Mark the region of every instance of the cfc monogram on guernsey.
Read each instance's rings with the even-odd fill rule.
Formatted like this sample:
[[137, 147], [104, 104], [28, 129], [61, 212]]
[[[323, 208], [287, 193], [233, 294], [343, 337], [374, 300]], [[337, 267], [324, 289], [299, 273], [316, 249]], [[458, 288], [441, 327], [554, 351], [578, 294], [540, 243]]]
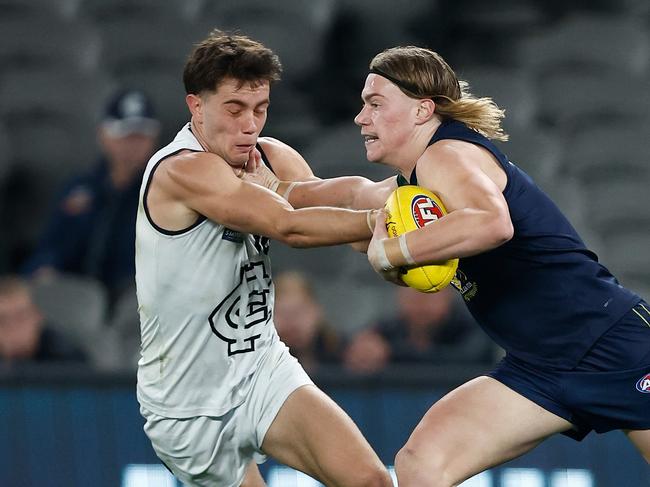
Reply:
[[[236, 287], [222, 300], [211, 314], [209, 320], [212, 332], [228, 344], [228, 355], [255, 351], [255, 341], [260, 338], [259, 327], [267, 326], [272, 316], [269, 298], [271, 282], [270, 274], [265, 267], [265, 261], [245, 263], [240, 270], [240, 280]], [[219, 314], [223, 314], [224, 320], [214, 320]]]

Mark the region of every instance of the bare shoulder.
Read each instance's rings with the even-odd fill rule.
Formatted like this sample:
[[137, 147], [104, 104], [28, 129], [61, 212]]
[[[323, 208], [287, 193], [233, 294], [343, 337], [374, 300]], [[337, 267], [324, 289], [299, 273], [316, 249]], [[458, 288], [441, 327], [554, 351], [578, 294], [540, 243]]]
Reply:
[[257, 140], [268, 159], [268, 161], [276, 175], [281, 179], [287, 181], [297, 181], [306, 180], [314, 178], [313, 172], [303, 157], [291, 146], [277, 139], [269, 137], [261, 137]]
[[205, 190], [209, 187], [214, 185], [215, 181], [220, 181], [218, 187], [225, 188], [229, 180], [236, 178], [230, 166], [220, 157], [212, 153], [204, 152], [183, 151], [162, 161], [153, 177], [152, 182], [159, 185], [160, 189], [171, 194], [180, 194], [190, 191]]
[[428, 147], [418, 163], [418, 178], [421, 172], [436, 180], [465, 179], [473, 174], [482, 174], [492, 179], [495, 184], [503, 189], [507, 180], [505, 172], [492, 153], [483, 147], [466, 141], [447, 139], [435, 143]]
[[[428, 158], [434, 160], [438, 164], [442, 166], [456, 166], [459, 164], [472, 164], [476, 165], [477, 159], [490, 158], [489, 153], [475, 144], [460, 140], [446, 139], [435, 143], [428, 147], [423, 156], [426, 160]], [[444, 168], [449, 170], [449, 167]]]

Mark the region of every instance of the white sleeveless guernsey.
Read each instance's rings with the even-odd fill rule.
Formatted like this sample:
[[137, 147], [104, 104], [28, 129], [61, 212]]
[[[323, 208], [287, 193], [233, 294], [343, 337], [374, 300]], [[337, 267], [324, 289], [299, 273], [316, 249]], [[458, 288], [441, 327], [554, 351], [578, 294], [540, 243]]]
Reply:
[[267, 238], [236, 232], [203, 217], [187, 229], [179, 231], [167, 231], [156, 226], [151, 219], [145, 202], [152, 175], [162, 160], [183, 150], [204, 151], [187, 124], [170, 144], [158, 151], [148, 162], [141, 186], [136, 228], [136, 279], [141, 327], [141, 357], [138, 364], [137, 396], [141, 405], [156, 414], [167, 417], [220, 416], [242, 403], [250, 387], [252, 376], [261, 360], [273, 344], [279, 341], [272, 318], [274, 297]]

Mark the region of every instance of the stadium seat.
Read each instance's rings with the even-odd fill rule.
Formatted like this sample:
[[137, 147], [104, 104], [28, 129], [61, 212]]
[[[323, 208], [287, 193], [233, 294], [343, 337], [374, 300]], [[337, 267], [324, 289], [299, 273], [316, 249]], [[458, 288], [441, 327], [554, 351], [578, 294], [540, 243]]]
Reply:
[[200, 4], [200, 0], [167, 0], [163, 2], [156, 0], [77, 0], [79, 3], [77, 15], [90, 19], [96, 22], [109, 21], [128, 21], [135, 18], [150, 19], [166, 18], [170, 20], [185, 20], [193, 18]]
[[52, 69], [45, 68], [15, 71], [11, 71], [0, 77], [0, 115], [6, 122], [21, 123], [40, 117], [61, 117], [97, 119], [106, 97], [114, 86], [112, 80], [99, 72], [88, 74], [56, 68]]
[[[291, 82], [302, 80], [312, 72], [322, 57], [324, 37], [332, 18], [334, 2], [330, 0], [323, 0], [316, 2], [305, 2], [301, 0], [287, 0], [280, 2], [273, 2], [257, 0], [226, 0], [218, 2], [206, 0], [200, 13], [201, 23], [207, 26], [230, 30], [234, 29], [263, 43], [274, 50], [278, 55], [284, 67], [283, 78]], [[284, 28], [277, 28], [280, 24]]]
[[0, 122], [0, 213], [2, 210], [2, 196], [5, 183], [10, 173], [11, 167], [13, 163], [13, 157], [10, 140], [3, 123]]
[[[559, 172], [562, 149], [561, 141], [554, 132], [534, 125], [520, 126], [509, 123], [505, 127], [510, 139], [506, 142], [497, 142], [497, 146], [506, 154], [511, 161], [530, 175], [542, 188], [552, 184]], [[506, 112], [506, 121], [509, 119]]]
[[350, 121], [328, 129], [314, 138], [311, 144], [305, 148], [304, 157], [312, 167], [316, 175], [320, 177], [333, 177], [347, 175], [361, 175], [377, 181], [395, 174], [393, 170], [377, 163], [371, 163], [367, 161], [363, 140], [360, 134], [360, 129]]
[[539, 117], [542, 122], [562, 128], [568, 136], [590, 124], [599, 125], [605, 120], [609, 123], [617, 123], [623, 121], [637, 122], [646, 118], [650, 105], [650, 92], [647, 88], [647, 78], [637, 77], [621, 72], [602, 72], [589, 69], [581, 70], [562, 70], [558, 69], [539, 75]]
[[114, 369], [135, 370], [137, 366], [137, 362], [139, 358], [140, 344], [140, 327], [137, 297], [135, 287], [133, 286], [125, 290], [118, 298], [112, 308], [112, 312], [107, 320], [106, 327], [110, 332], [118, 345], [118, 349], [112, 358], [112, 363], [106, 362], [106, 367], [110, 367]]
[[11, 123], [7, 127], [13, 154], [12, 184], [17, 185], [12, 190], [11, 202], [12, 212], [8, 217], [17, 240], [26, 243], [33, 243], [39, 234], [51, 201], [63, 182], [75, 172], [94, 163], [96, 159], [95, 127], [93, 122], [62, 117], [51, 117], [39, 116], [26, 123]]
[[106, 291], [101, 283], [93, 279], [69, 274], [56, 274], [48, 277], [35, 280], [33, 290], [35, 302], [44, 315], [47, 322], [79, 343], [90, 358], [93, 364], [101, 368], [105, 362], [111, 360], [110, 355], [114, 352], [115, 347], [110, 334], [105, 333], [104, 326], [107, 309], [107, 296]]
[[468, 66], [456, 70], [457, 76], [469, 83], [470, 92], [476, 96], [484, 97], [490, 97], [502, 108], [506, 110], [505, 127], [513, 127], [524, 128], [530, 125], [536, 115], [537, 105], [536, 90], [532, 79], [524, 70], [518, 69], [492, 68], [487, 66]]
[[633, 232], [650, 228], [650, 193], [647, 189], [650, 185], [650, 178], [637, 177], [639, 178], [613, 179], [592, 182], [587, 185], [583, 183], [584, 188], [586, 216], [589, 226], [599, 233], [605, 240], [620, 233]]
[[375, 321], [395, 311], [394, 285], [385, 281], [375, 275], [373, 280], [366, 281], [352, 280], [348, 278], [328, 279], [313, 279], [314, 287], [319, 301], [324, 307], [328, 321], [344, 335], [351, 335]]
[[154, 75], [159, 72], [167, 73], [172, 72], [177, 73], [180, 77], [187, 56], [191, 50], [194, 43], [200, 40], [204, 35], [202, 31], [195, 29], [192, 25], [166, 18], [154, 19], [138, 17], [124, 19], [103, 19], [97, 22], [96, 27], [101, 37], [101, 56], [104, 70], [117, 77], [128, 76], [132, 71], [140, 72], [146, 69]]
[[31, 20], [38, 19], [45, 20], [54, 18], [63, 19], [70, 19], [75, 16], [78, 0], [32, 0], [28, 1], [22, 0], [0, 0], [0, 9], [3, 19], [15, 19], [13, 20], [27, 19]]
[[473, 30], [482, 32], [499, 30], [508, 31], [529, 31], [545, 24], [548, 19], [543, 4], [534, 0], [495, 0], [488, 2], [480, 0], [454, 0], [453, 2], [449, 2], [454, 23], [467, 30]]
[[99, 47], [99, 36], [91, 26], [82, 22], [72, 21], [62, 21], [51, 18], [32, 19], [28, 18], [14, 19], [2, 16], [0, 20], [0, 62], [3, 67], [3, 74], [15, 69], [42, 69], [46, 67], [56, 67], [66, 70], [72, 70], [85, 72], [92, 71], [97, 66]]
[[650, 181], [650, 147], [647, 142], [650, 131], [650, 124], [624, 124], [607, 123], [609, 124], [586, 128], [576, 132], [574, 136], [568, 139], [565, 144], [565, 150], [561, 167], [563, 173], [575, 176], [582, 181], [589, 182], [645, 178], [646, 181]]
[[535, 34], [522, 40], [517, 49], [518, 62], [522, 65], [534, 69], [536, 73], [543, 73], [567, 66], [574, 68], [579, 65], [617, 73], [622, 72], [633, 75], [638, 75], [646, 72], [650, 63], [650, 43], [647, 30], [639, 19], [631, 16], [598, 15], [582, 13], [583, 14], [571, 16], [541, 33]]
[[272, 85], [270, 96], [271, 103], [269, 108], [267, 121], [261, 136], [268, 136], [280, 139], [300, 151], [314, 138], [314, 134], [320, 133], [320, 123], [316, 116], [315, 110], [310, 104], [310, 100], [301, 92], [284, 80]]
[[330, 279], [346, 272], [347, 268], [345, 264], [354, 250], [344, 245], [304, 249], [292, 248], [279, 242], [273, 241], [271, 245], [270, 253], [274, 274], [284, 271], [296, 270], [306, 272], [315, 277], [320, 278]]

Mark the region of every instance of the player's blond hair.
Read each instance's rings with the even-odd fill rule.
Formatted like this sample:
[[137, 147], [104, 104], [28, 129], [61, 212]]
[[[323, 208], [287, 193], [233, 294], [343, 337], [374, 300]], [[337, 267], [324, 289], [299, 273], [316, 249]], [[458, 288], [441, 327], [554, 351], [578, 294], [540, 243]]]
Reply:
[[504, 141], [509, 139], [500, 124], [504, 116], [504, 110], [498, 107], [490, 97], [477, 98], [469, 92], [469, 86], [467, 82], [457, 78], [455, 73], [440, 55], [429, 49], [413, 46], [401, 46], [388, 49], [375, 56], [370, 63], [371, 72], [382, 74], [395, 83], [408, 96], [415, 98], [431, 98], [436, 104], [435, 112], [444, 118], [450, 118], [464, 123], [469, 127], [489, 138]]

